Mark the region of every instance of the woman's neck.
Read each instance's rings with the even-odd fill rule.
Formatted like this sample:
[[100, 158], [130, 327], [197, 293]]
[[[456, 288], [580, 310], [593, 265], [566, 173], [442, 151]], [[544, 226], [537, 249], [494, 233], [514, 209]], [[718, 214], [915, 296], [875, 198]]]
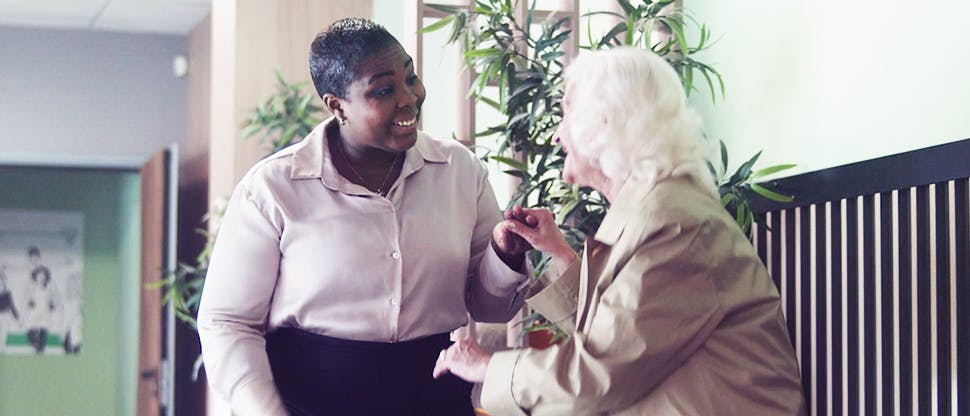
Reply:
[[341, 131], [339, 126], [334, 126], [328, 135], [331, 139], [331, 143], [334, 151], [339, 152], [347, 161], [359, 169], [370, 170], [375, 169], [384, 170], [399, 157], [397, 153], [387, 151], [371, 147], [360, 146], [356, 145], [354, 140], [347, 138], [346, 133]]
[[628, 176], [620, 179], [616, 179], [608, 177], [604, 174], [601, 173], [598, 182], [600, 183], [590, 186], [606, 197], [609, 202], [614, 202], [619, 197], [621, 189], [627, 180]]

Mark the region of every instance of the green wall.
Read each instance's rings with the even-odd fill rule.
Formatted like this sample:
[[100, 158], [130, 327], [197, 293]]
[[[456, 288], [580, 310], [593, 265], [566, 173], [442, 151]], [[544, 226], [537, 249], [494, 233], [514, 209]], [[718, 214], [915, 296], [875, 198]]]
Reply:
[[26, 415], [47, 416], [76, 415], [131, 415], [135, 408], [135, 377], [137, 369], [140, 185], [139, 174], [135, 171], [47, 168], [31, 168], [0, 166], [0, 209], [25, 209], [79, 211], [84, 213], [83, 342], [79, 356], [0, 355], [0, 415]]

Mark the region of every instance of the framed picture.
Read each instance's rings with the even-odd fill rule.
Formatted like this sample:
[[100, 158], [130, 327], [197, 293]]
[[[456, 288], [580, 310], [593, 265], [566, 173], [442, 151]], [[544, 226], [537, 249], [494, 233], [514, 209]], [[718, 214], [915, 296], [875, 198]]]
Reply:
[[82, 339], [83, 249], [84, 216], [82, 212], [51, 211], [0, 210], [0, 354], [79, 354]]

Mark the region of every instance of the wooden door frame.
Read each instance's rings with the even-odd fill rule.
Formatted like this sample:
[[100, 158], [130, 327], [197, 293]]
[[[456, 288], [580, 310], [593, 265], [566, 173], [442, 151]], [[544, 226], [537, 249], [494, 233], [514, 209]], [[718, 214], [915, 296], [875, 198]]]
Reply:
[[174, 311], [170, 304], [162, 304], [162, 290], [144, 286], [162, 278], [167, 272], [175, 268], [177, 221], [177, 188], [178, 148], [176, 144], [152, 154], [141, 170], [142, 193], [141, 198], [141, 291], [139, 311], [139, 339], [138, 370], [136, 392], [136, 415], [144, 416], [174, 415], [174, 330], [175, 324]]

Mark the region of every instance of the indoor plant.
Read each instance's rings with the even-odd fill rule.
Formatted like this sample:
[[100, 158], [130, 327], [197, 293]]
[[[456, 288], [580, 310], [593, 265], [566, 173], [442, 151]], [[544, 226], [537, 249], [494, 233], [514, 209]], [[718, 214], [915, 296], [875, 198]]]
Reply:
[[[594, 233], [605, 214], [608, 203], [604, 197], [591, 189], [566, 184], [560, 180], [564, 155], [552, 136], [562, 116], [561, 103], [565, 52], [562, 47], [570, 36], [569, 17], [557, 17], [552, 13], [548, 19], [538, 21], [534, 0], [523, 16], [517, 0], [477, 0], [472, 8], [431, 6], [445, 13], [445, 17], [424, 29], [430, 31], [451, 27], [449, 42], [458, 42], [462, 46], [467, 66], [474, 69], [477, 75], [469, 94], [476, 102], [493, 107], [505, 116], [504, 122], [479, 132], [477, 136], [500, 135], [499, 146], [488, 156], [508, 167], [507, 173], [521, 180], [509, 204], [529, 207], [548, 207], [555, 213], [570, 243], [578, 250], [586, 236]], [[603, 11], [586, 13], [587, 27], [592, 16], [604, 15], [616, 17], [616, 23], [600, 36], [594, 37], [591, 32], [584, 49], [598, 49], [625, 45], [649, 49], [666, 59], [677, 70], [688, 94], [694, 90], [695, 74], [699, 74], [708, 85], [712, 100], [716, 101], [718, 91], [724, 95], [724, 85], [720, 74], [712, 67], [695, 59], [694, 55], [709, 46], [709, 30], [678, 8], [674, 0], [640, 1], [616, 0], [622, 13]], [[726, 148], [721, 141], [721, 166], [709, 165], [717, 180], [723, 205], [733, 214], [742, 230], [747, 232], [754, 218], [747, 201], [754, 195], [779, 200], [792, 199], [751, 181], [794, 166], [780, 165], [753, 171], [760, 152], [740, 166], [734, 174], [727, 175], [728, 158]], [[534, 314], [526, 318], [525, 332], [556, 328]], [[534, 251], [532, 259], [537, 275], [542, 272], [548, 260]], [[689, 44], [685, 31], [697, 31], [697, 42]], [[496, 96], [490, 92], [494, 86], [498, 87]], [[553, 340], [565, 334], [559, 331]]]

